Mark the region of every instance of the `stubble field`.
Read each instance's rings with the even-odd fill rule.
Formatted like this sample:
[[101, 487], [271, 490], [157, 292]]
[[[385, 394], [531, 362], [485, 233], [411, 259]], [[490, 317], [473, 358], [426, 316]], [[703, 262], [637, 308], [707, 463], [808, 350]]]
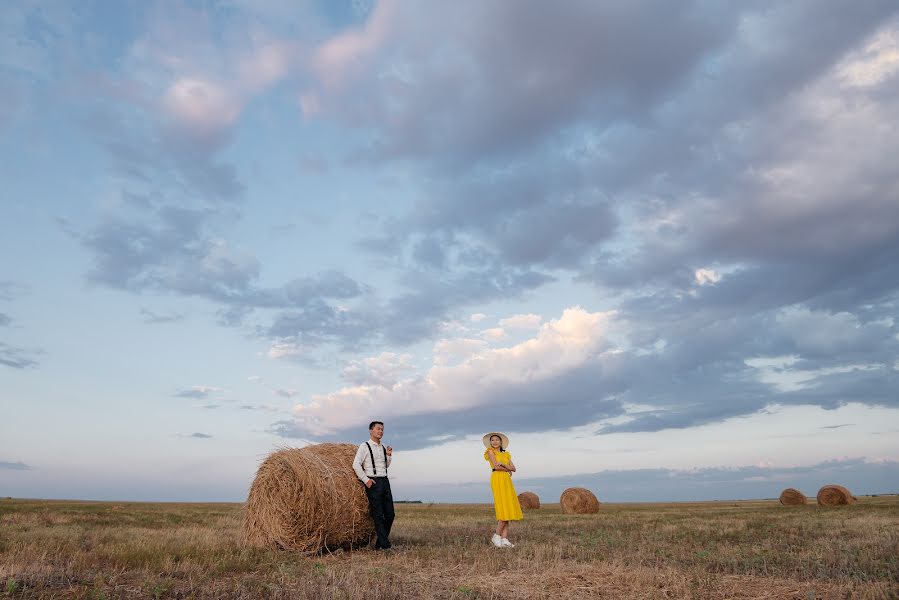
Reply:
[[525, 521], [512, 527], [513, 549], [495, 549], [487, 542], [494, 523], [489, 505], [399, 504], [392, 538], [397, 548], [386, 554], [367, 549], [312, 556], [247, 548], [241, 541], [241, 504], [163, 504], [51, 501], [0, 499], [0, 596], [15, 598], [360, 598], [372, 599], [423, 598], [751, 598], [899, 598], [899, 496], [862, 497], [856, 505], [838, 508], [782, 507], [775, 501], [714, 502], [689, 504], [604, 504], [599, 515], [565, 516], [555, 504], [525, 513]]

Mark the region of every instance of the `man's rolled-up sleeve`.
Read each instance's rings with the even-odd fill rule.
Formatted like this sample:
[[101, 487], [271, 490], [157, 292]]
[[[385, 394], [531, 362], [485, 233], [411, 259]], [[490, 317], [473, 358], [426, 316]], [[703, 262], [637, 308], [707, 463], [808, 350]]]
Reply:
[[363, 445], [360, 445], [354, 458], [352, 466], [355, 473], [362, 483], [367, 484], [369, 479], [364, 472], [363, 463], [364, 457], [365, 457]]

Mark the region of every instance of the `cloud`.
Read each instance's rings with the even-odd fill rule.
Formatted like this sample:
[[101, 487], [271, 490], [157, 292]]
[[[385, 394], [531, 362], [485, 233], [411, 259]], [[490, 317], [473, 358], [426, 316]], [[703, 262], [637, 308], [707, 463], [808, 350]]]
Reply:
[[0, 461], [0, 470], [33, 470], [30, 466], [20, 461], [16, 462], [4, 461]]
[[[539, 395], [546, 393], [549, 382], [596, 359], [605, 346], [604, 335], [611, 313], [591, 313], [576, 307], [564, 311], [561, 317], [543, 325], [535, 337], [510, 347], [485, 349], [472, 354], [457, 364], [444, 365], [436, 361], [425, 375], [411, 376], [387, 386], [370, 382], [366, 384], [347, 387], [332, 393], [313, 397], [310, 403], [296, 405], [294, 420], [275, 424], [275, 430], [284, 435], [296, 437], [333, 436], [367, 423], [373, 415], [396, 423], [402, 418], [436, 421], [445, 426], [443, 434], [457, 430], [459, 413], [471, 420], [477, 414], [479, 419], [501, 404], [494, 399], [511, 388], [518, 392], [523, 386], [541, 390], [527, 401], [538, 403], [546, 401]], [[436, 434], [422, 429], [419, 433], [425, 438]], [[578, 422], [589, 416], [583, 413], [577, 416]], [[550, 410], [549, 405], [544, 403], [544, 410]]]
[[257, 405], [242, 405], [238, 407], [242, 410], [258, 411], [275, 412], [285, 412], [284, 408], [280, 406], [267, 404], [261, 404]]
[[529, 314], [520, 314], [510, 317], [502, 319], [498, 322], [500, 326], [507, 329], [537, 329], [540, 325], [542, 321], [542, 316], [531, 313]]
[[186, 437], [198, 439], [211, 439], [213, 436], [206, 434], [198, 432], [195, 432], [191, 434], [185, 434], [184, 437]]
[[456, 364], [469, 358], [484, 349], [487, 346], [483, 340], [462, 338], [438, 340], [435, 345], [433, 350], [434, 360], [434, 364], [439, 365]]
[[141, 307], [140, 312], [144, 323], [151, 324], [156, 324], [173, 323], [183, 321], [185, 317], [183, 314], [174, 313], [166, 314], [158, 314], [153, 312], [148, 309]]
[[0, 327], [4, 326], [8, 326], [11, 322], [11, 318], [6, 314], [4, 313], [0, 313]]
[[352, 361], [344, 368], [341, 375], [343, 380], [355, 386], [376, 386], [391, 388], [398, 384], [405, 376], [415, 371], [415, 367], [411, 362], [412, 358], [410, 354], [398, 354], [390, 352], [382, 352], [380, 355]]
[[21, 369], [29, 368], [38, 366], [38, 362], [33, 358], [30, 355], [38, 351], [30, 351], [17, 347], [12, 346], [0, 341], [0, 365], [3, 365], [14, 368]]
[[173, 394], [176, 397], [199, 399], [204, 399], [214, 394], [218, 394], [224, 392], [224, 389], [216, 387], [199, 385], [195, 385], [190, 388], [183, 389]]

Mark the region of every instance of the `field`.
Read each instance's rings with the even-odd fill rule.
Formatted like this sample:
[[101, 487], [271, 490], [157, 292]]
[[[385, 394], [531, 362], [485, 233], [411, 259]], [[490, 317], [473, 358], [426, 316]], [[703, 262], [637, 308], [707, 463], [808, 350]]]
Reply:
[[786, 508], [773, 501], [716, 502], [684, 504], [605, 504], [597, 516], [565, 516], [555, 504], [527, 512], [523, 523], [512, 526], [513, 549], [495, 549], [487, 543], [492, 526], [492, 507], [484, 505], [399, 504], [393, 538], [397, 548], [386, 554], [367, 549], [312, 556], [246, 548], [241, 542], [241, 504], [156, 504], [0, 499], [0, 596], [15, 598], [448, 598], [790, 598], [899, 598], [899, 496], [863, 497], [853, 506], [825, 509], [813, 505]]

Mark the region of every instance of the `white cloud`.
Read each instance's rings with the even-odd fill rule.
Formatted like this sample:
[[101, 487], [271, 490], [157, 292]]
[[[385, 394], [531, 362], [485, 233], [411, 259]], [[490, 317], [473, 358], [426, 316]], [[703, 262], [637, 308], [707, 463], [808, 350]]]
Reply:
[[230, 126], [241, 112], [241, 102], [227, 88], [210, 81], [186, 77], [177, 79], [167, 90], [164, 101], [165, 106], [181, 125], [200, 135], [210, 135]]
[[296, 342], [284, 341], [273, 342], [267, 353], [267, 356], [274, 359], [289, 358], [301, 355], [305, 353], [306, 349]]
[[433, 351], [434, 359], [434, 363], [438, 365], [444, 365], [458, 362], [467, 359], [481, 350], [486, 346], [483, 340], [467, 338], [457, 338], [440, 340], [435, 345]]
[[694, 276], [694, 280], [699, 286], [718, 284], [721, 280], [721, 275], [712, 269], [700, 268], [695, 271]]
[[401, 355], [389, 352], [384, 352], [377, 356], [366, 358], [359, 361], [353, 361], [345, 367], [342, 374], [344, 379], [356, 385], [371, 385], [391, 388], [407, 373], [416, 369], [411, 363], [412, 356], [408, 354]]
[[848, 87], [869, 87], [879, 84], [895, 74], [899, 71], [899, 34], [897, 30], [898, 22], [894, 21], [893, 26], [888, 26], [881, 30], [872, 37], [863, 49], [851, 53], [836, 69], [838, 75]]
[[[362, 385], [346, 387], [332, 393], [313, 397], [312, 403], [295, 406], [296, 425], [311, 435], [325, 435], [338, 430], [363, 424], [373, 413], [384, 419], [395, 416], [450, 411], [472, 408], [486, 402], [489, 395], [504, 387], [550, 378], [582, 364], [598, 354], [606, 340], [604, 334], [613, 312], [590, 313], [579, 307], [573, 307], [565, 310], [559, 318], [543, 325], [533, 338], [509, 347], [484, 350], [481, 340], [444, 340], [435, 347], [435, 362], [426, 375], [402, 380], [389, 389], [382, 386]], [[450, 350], [468, 352], [468, 356], [458, 364], [446, 365], [446, 353]]]
[[506, 331], [501, 327], [497, 327], [488, 329], [483, 332], [485, 337], [489, 339], [496, 340], [502, 339], [507, 337]]
[[487, 315], [483, 313], [474, 313], [469, 317], [471, 322], [479, 322], [484, 319]]
[[520, 314], [507, 318], [502, 319], [499, 321], [499, 325], [504, 328], [511, 329], [537, 329], [540, 325], [542, 321], [542, 317], [539, 315], [531, 313], [532, 314]]
[[795, 392], [815, 386], [820, 378], [837, 374], [884, 369], [884, 365], [872, 364], [850, 364], [833, 367], [817, 369], [794, 369], [789, 367], [798, 362], [798, 358], [794, 356], [788, 357], [777, 357], [748, 359], [743, 362], [756, 369], [758, 380], [773, 387], [779, 392]]

